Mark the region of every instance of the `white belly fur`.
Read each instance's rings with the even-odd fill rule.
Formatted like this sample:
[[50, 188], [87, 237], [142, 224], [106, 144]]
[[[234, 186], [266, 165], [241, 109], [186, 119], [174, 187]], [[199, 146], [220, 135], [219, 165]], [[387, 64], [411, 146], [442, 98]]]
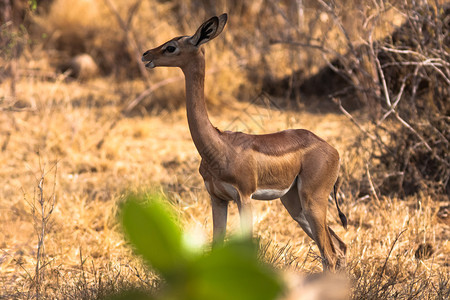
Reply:
[[288, 188], [284, 189], [258, 189], [251, 195], [252, 199], [261, 200], [273, 200], [281, 197], [285, 195], [291, 188], [296, 181], [296, 179], [294, 179], [294, 180]]
[[[291, 184], [288, 188], [284, 189], [257, 189], [251, 196], [252, 199], [259, 200], [272, 200], [277, 199], [285, 195], [291, 188], [296, 182], [297, 177]], [[217, 194], [218, 191], [216, 191], [216, 196], [222, 199], [229, 199], [238, 200], [239, 195], [236, 189], [233, 185], [223, 182], [219, 183], [223, 189], [224, 194]], [[209, 193], [211, 193], [210, 184], [211, 183], [205, 182], [206, 187]]]
[[274, 189], [259, 189], [261, 190], [256, 190], [252, 195], [252, 199], [261, 200], [273, 200], [281, 197], [285, 195], [289, 189], [280, 190]]

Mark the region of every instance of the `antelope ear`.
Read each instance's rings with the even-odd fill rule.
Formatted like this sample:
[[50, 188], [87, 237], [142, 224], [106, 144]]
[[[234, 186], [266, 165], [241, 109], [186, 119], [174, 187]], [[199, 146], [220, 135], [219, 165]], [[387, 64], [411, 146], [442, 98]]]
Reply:
[[221, 33], [227, 21], [227, 14], [223, 14], [218, 17], [216, 15], [205, 22], [199, 27], [194, 35], [190, 37], [189, 42], [193, 45], [197, 47], [211, 40], [217, 36]]

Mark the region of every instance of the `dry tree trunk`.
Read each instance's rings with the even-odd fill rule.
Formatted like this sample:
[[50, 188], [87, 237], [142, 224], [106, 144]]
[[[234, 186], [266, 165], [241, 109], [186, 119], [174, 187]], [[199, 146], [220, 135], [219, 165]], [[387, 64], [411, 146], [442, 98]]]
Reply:
[[[1, 30], [1, 39], [6, 38], [3, 31], [6, 31], [10, 29], [13, 30], [12, 9], [12, 0], [0, 0], [0, 8], [1, 16], [0, 23], [2, 27]], [[15, 98], [16, 93], [16, 62], [17, 50], [15, 45], [12, 50], [11, 61], [9, 62], [10, 68], [11, 80], [10, 91], [13, 98]]]
[[12, 9], [11, 0], [0, 0], [0, 11], [1, 13], [0, 18], [1, 16], [0, 23], [3, 24], [4, 24], [10, 21], [11, 21], [12, 11]]

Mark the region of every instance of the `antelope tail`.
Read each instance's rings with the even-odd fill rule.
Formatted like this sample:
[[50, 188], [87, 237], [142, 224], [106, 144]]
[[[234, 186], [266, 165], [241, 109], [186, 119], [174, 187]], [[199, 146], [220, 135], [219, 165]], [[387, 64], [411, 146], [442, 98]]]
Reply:
[[340, 209], [337, 199], [337, 193], [339, 189], [340, 183], [339, 177], [334, 186], [334, 198], [336, 206], [338, 211], [339, 217], [344, 228], [347, 229], [347, 218], [343, 212]]

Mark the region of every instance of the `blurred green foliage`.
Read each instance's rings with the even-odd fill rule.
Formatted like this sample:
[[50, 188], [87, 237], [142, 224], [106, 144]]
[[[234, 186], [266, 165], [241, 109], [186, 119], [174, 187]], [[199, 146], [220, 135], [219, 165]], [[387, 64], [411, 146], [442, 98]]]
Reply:
[[28, 3], [29, 7], [31, 11], [35, 11], [37, 8], [37, 0], [29, 0]]
[[229, 300], [274, 299], [279, 296], [283, 288], [281, 281], [270, 267], [264, 264], [257, 259], [258, 246], [251, 239], [235, 239], [222, 246], [206, 252], [196, 252], [183, 243], [183, 235], [181, 229], [175, 221], [174, 215], [168, 205], [164, 204], [164, 198], [159, 194], [151, 194], [149, 195], [129, 195], [122, 209], [122, 221], [125, 234], [135, 248], [136, 252], [142, 256], [148, 265], [159, 273], [163, 282], [160, 289], [155, 293], [145, 293], [134, 291], [126, 291], [122, 294], [108, 299], [143, 299], [176, 300]]

